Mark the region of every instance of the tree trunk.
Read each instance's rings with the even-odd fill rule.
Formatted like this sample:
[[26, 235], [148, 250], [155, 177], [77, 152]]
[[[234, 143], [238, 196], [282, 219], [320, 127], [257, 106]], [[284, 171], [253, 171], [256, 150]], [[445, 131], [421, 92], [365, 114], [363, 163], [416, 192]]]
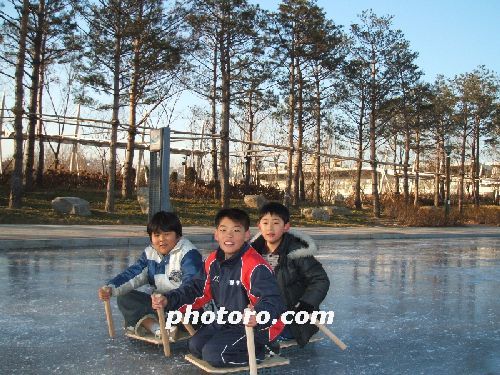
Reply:
[[316, 88], [316, 109], [315, 113], [316, 117], [316, 150], [315, 181], [314, 202], [318, 207], [321, 202], [321, 191], [320, 187], [321, 179], [321, 155], [320, 157], [321, 149], [321, 100], [320, 83], [319, 78], [316, 74], [315, 80]]
[[470, 168], [470, 172], [472, 184], [472, 195], [473, 201], [475, 204], [476, 188], [475, 182], [477, 177], [476, 170], [476, 141], [475, 143], [476, 135], [476, 130], [477, 132], [475, 121], [473, 127], [472, 132], [471, 153]]
[[39, 88], [39, 84], [41, 61], [43, 39], [45, 11], [45, 0], [40, 0], [38, 9], [36, 13], [37, 17], [37, 26], [33, 43], [33, 55], [31, 81], [28, 129], [28, 139], [26, 151], [26, 157], [24, 177], [25, 179], [25, 191], [29, 191], [33, 189], [34, 181], [33, 177], [34, 167], [35, 134], [37, 121], [38, 109], [37, 111]]
[[393, 160], [394, 180], [394, 195], [399, 198], [400, 192], [400, 183], [398, 171], [397, 160], [397, 134], [395, 134], [394, 137], [394, 156]]
[[438, 138], [436, 144], [436, 162], [435, 166], [434, 187], [434, 205], [435, 207], [439, 207], [440, 201], [439, 186], [440, 188], [440, 167], [441, 163], [440, 158], [441, 153], [440, 150], [440, 137], [438, 134]]
[[475, 207], [479, 207], [480, 203], [480, 177], [481, 179], [480, 172], [480, 118], [476, 115], [475, 123], [476, 127], [474, 142], [476, 146], [476, 151], [474, 163], [475, 171], [475, 179], [473, 183], [475, 186], [474, 193], [475, 191], [474, 200]]
[[410, 131], [407, 118], [405, 121], [405, 149], [403, 165], [403, 195], [406, 206], [409, 204], [409, 183], [408, 170], [410, 151]]
[[[113, 103], [110, 148], [108, 171], [107, 191], [106, 195], [105, 210], [106, 212], [110, 213], [114, 212], [115, 206], [115, 195], [116, 173], [116, 161], [117, 139], [117, 135], [119, 124], [120, 94], [120, 79], [121, 57], [121, 45], [122, 37], [120, 29], [121, 26], [117, 24], [115, 27], [117, 28], [115, 37], [114, 54], [113, 79]], [[121, 8], [121, 3], [119, 3], [117, 7]]]
[[[38, 119], [37, 128], [37, 132], [39, 136], [38, 145], [38, 159], [36, 175], [36, 184], [39, 188], [43, 186], [43, 175], [45, 167], [45, 152], [44, 143], [42, 138], [43, 132], [43, 121], [42, 117], [43, 111], [43, 94], [45, 78], [45, 60], [44, 53], [42, 53], [42, 60], [40, 70], [40, 77], [38, 97], [38, 111], [40, 115]], [[42, 47], [42, 51], [44, 51], [46, 47]], [[44, 46], [46, 40], [44, 37]]]
[[[458, 208], [460, 213], [464, 212], [463, 211], [464, 189], [465, 167], [466, 144], [467, 134], [467, 114], [465, 117], [465, 122], [462, 133], [462, 138], [460, 156], [460, 171], [459, 176], [458, 199]], [[467, 108], [465, 111], [467, 112]]]
[[302, 154], [303, 132], [303, 80], [302, 73], [298, 57], [296, 63], [298, 80], [297, 115], [297, 127], [298, 131], [297, 146], [297, 151], [295, 159], [294, 171], [293, 180], [293, 195], [292, 199], [293, 205], [298, 205], [300, 200], [300, 173], [302, 169]]
[[[445, 143], [444, 136], [441, 140], [440, 154], [441, 168], [442, 173], [446, 174], [446, 158], [445, 149], [444, 147]], [[445, 178], [441, 178], [440, 181], [440, 188], [439, 188], [441, 200], [444, 201], [445, 193], [446, 195], [445, 188]]]
[[[229, 180], [229, 133], [230, 111], [230, 54], [229, 41], [230, 39], [229, 32], [224, 30], [224, 24], [221, 31], [220, 48], [221, 86], [222, 84], [221, 100], [222, 104], [221, 115], [221, 129], [220, 133], [221, 137], [220, 160], [221, 164], [220, 172], [221, 186], [221, 206], [224, 208], [229, 207], [230, 203]], [[222, 17], [229, 18], [228, 14]]]
[[371, 102], [370, 125], [370, 162], [372, 170], [372, 189], [373, 209], [373, 213], [375, 217], [379, 218], [381, 214], [380, 200], [378, 186], [378, 174], [377, 170], [376, 149], [376, 83], [375, 85], [376, 74], [375, 59], [373, 55], [372, 64], [372, 72], [371, 95]]
[[416, 132], [415, 153], [415, 164], [414, 197], [414, 203], [413, 201], [414, 206], [418, 206], [420, 197], [419, 196], [419, 179], [420, 157], [420, 132], [418, 129]]
[[15, 134], [14, 143], [14, 165], [11, 180], [9, 203], [9, 208], [22, 208], [23, 187], [22, 180], [23, 154], [23, 100], [24, 94], [23, 81], [26, 47], [26, 40], [28, 27], [29, 7], [29, 0], [23, 0], [23, 4], [21, 14], [20, 26], [19, 43], [15, 74], [15, 103], [13, 111], [14, 117], [14, 130]]
[[299, 200], [301, 201], [305, 201], [306, 197], [305, 190], [305, 180], [303, 168], [300, 168], [299, 190]]
[[[252, 145], [250, 142], [247, 146], [247, 153], [245, 159], [245, 191], [248, 195], [250, 186], [251, 178], [251, 165], [252, 155], [251, 153], [252, 149]], [[255, 116], [253, 110], [253, 97], [250, 91], [248, 101], [248, 141], [251, 142], [253, 141], [253, 136]], [[256, 164], [256, 170], [258, 173], [257, 162]]]
[[217, 77], [218, 55], [218, 51], [217, 42], [214, 45], [213, 71], [212, 84], [212, 95], [210, 99], [211, 103], [211, 129], [212, 141], [211, 139], [212, 148], [211, 152], [212, 158], [212, 176], [214, 184], [214, 199], [219, 200], [221, 196], [220, 193], [220, 184], [218, 176], [218, 165], [217, 148], [216, 129], [217, 115], [216, 111], [217, 95]]
[[292, 43], [292, 48], [290, 57], [289, 88], [289, 116], [288, 137], [288, 148], [287, 175], [285, 193], [284, 201], [286, 206], [289, 206], [291, 202], [292, 190], [292, 177], [294, 149], [294, 141], [295, 119], [295, 107], [296, 103], [295, 92], [295, 60], [294, 45], [295, 41], [293, 34]]
[[364, 91], [362, 91], [361, 102], [360, 115], [358, 125], [358, 155], [356, 175], [355, 190], [355, 206], [357, 210], [362, 210], [361, 189], [361, 183], [362, 169], [363, 161], [362, 163], [363, 155], [363, 137], [365, 109], [365, 96]]
[[[133, 42], [134, 51], [133, 62], [133, 69], [129, 94], [129, 123], [127, 143], [122, 180], [122, 188], [121, 190], [123, 198], [131, 198], [134, 190], [134, 183], [133, 164], [135, 148], [135, 137], [137, 133], [137, 119], [138, 87], [140, 74], [141, 58], [142, 42], [140, 32], [138, 32]], [[142, 26], [142, 21], [143, 3], [140, 1], [139, 8], [140, 6], [137, 22]]]

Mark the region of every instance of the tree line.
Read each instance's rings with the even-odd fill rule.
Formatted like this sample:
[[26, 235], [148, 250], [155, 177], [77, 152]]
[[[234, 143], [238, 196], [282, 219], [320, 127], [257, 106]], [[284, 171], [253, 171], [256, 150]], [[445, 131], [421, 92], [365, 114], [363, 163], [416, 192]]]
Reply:
[[[2, 26], [0, 38], [2, 74], [10, 78], [15, 88], [14, 118], [15, 144], [9, 207], [21, 208], [23, 194], [43, 183], [44, 144], [38, 140], [38, 163], [35, 163], [35, 133], [43, 134], [42, 108], [47, 87], [58, 84], [53, 74], [56, 67], [69, 66], [74, 83], [72, 95], [79, 103], [110, 113], [111, 123], [106, 211], [114, 211], [117, 133], [121, 126], [127, 126], [127, 148], [123, 173], [122, 196], [131, 197], [134, 187], [133, 165], [136, 135], [152, 113], [161, 109], [165, 102], [185, 89], [206, 100], [207, 108], [203, 115], [210, 134], [212, 176], [215, 181], [214, 197], [225, 207], [229, 205], [230, 139], [236, 128], [245, 142], [245, 185], [249, 185], [254, 154], [253, 141], [258, 128], [272, 122], [278, 126], [279, 142], [288, 146], [285, 196], [294, 206], [304, 200], [304, 150], [315, 151], [314, 203], [321, 204], [321, 164], [327, 136], [335, 133], [340, 143], [356, 149], [357, 162], [354, 205], [361, 209], [361, 174], [363, 159], [368, 159], [372, 173], [373, 215], [379, 217], [381, 212], [377, 166], [383, 153], [402, 168], [401, 177], [396, 171], [395, 191], [399, 195], [400, 178], [404, 179], [402, 197], [407, 204], [419, 202], [419, 171], [424, 165], [435, 170], [435, 205], [443, 198], [445, 159], [451, 152], [459, 158], [459, 208], [463, 209], [465, 180], [472, 179], [474, 203], [479, 204], [480, 155], [495, 151], [499, 138], [499, 76], [484, 66], [452, 78], [440, 76], [433, 82], [425, 82], [417, 62], [418, 52], [413, 50], [403, 32], [394, 28], [391, 16], [375, 14], [372, 10], [363, 11], [356, 22], [347, 27], [337, 25], [314, 0], [283, 0], [276, 11], [268, 11], [245, 0], [164, 1], [160, 0], [7, 0], [10, 11], [0, 7]], [[409, 169], [413, 166], [415, 173], [412, 203], [409, 185]], [[23, 151], [23, 119], [26, 115], [28, 140]], [[128, 116], [124, 124], [119, 121]]]

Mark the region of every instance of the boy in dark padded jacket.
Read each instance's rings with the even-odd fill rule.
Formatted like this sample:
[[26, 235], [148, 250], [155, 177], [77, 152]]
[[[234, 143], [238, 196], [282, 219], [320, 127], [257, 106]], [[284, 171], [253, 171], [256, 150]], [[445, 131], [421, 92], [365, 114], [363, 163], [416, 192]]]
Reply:
[[[318, 248], [311, 237], [290, 228], [290, 215], [288, 209], [280, 203], [271, 202], [261, 207], [258, 225], [260, 232], [252, 240], [252, 245], [273, 268], [286, 306], [290, 310], [311, 312], [319, 309], [320, 304], [326, 296], [330, 285], [329, 279], [320, 262], [313, 257]], [[299, 325], [294, 322], [290, 326], [288, 324], [281, 335], [282, 339], [295, 339], [301, 347], [307, 344], [312, 335], [319, 330], [314, 324], [305, 324]]]
[[230, 208], [220, 210], [215, 218], [215, 238], [219, 245], [218, 249], [210, 254], [205, 261], [202, 271], [189, 283], [160, 297], [152, 296], [153, 309], [166, 306], [166, 310], [179, 310], [184, 313], [187, 307], [198, 309], [210, 301], [214, 301], [218, 311], [226, 311], [225, 319], [215, 321], [201, 327], [189, 342], [189, 350], [193, 355], [206, 361], [213, 366], [220, 367], [242, 366], [248, 364], [248, 356], [245, 331], [243, 321], [238, 324], [230, 323], [228, 317], [233, 312], [243, 313], [250, 303], [256, 313], [267, 312], [269, 317], [267, 323], [258, 324], [254, 315], [249, 321], [247, 326], [255, 327], [255, 347], [257, 360], [263, 360], [265, 356], [265, 346], [277, 338], [284, 326], [279, 317], [284, 311], [284, 306], [276, 280], [270, 267], [258, 253], [246, 242], [250, 238], [248, 213], [239, 209]]

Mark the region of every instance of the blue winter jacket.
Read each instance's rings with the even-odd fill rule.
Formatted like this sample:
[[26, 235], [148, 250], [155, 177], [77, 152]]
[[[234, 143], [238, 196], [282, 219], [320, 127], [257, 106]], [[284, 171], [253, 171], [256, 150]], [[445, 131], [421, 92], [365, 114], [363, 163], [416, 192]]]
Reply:
[[145, 248], [141, 255], [134, 264], [108, 282], [107, 286], [111, 287], [113, 296], [117, 296], [125, 294], [132, 290], [148, 284], [160, 293], [164, 293], [177, 288], [188, 281], [199, 272], [203, 264], [201, 255], [195, 247], [188, 239], [181, 237], [175, 247], [165, 256], [154, 249], [151, 245]]

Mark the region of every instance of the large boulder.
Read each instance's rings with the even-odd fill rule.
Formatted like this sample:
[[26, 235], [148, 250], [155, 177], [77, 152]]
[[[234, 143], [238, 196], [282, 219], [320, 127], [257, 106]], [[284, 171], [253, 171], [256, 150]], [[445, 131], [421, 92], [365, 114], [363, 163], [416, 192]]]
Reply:
[[329, 221], [330, 219], [330, 214], [325, 210], [321, 208], [313, 208], [311, 212], [311, 219], [321, 221]]
[[90, 207], [89, 202], [83, 199], [76, 197], [57, 197], [51, 202], [52, 206], [55, 211], [62, 214], [66, 214], [82, 216], [87, 216], [91, 215]]
[[148, 214], [149, 212], [149, 187], [138, 187], [137, 190], [137, 199], [139, 203], [141, 210], [142, 214]]
[[352, 215], [352, 211], [348, 208], [344, 206], [332, 206], [331, 209], [332, 209], [332, 213], [331, 214], [346, 216], [348, 216]]
[[320, 221], [329, 221], [330, 219], [330, 215], [328, 211], [322, 208], [315, 207], [313, 208], [304, 208], [301, 210], [302, 216], [303, 214], [306, 218], [315, 220]]
[[262, 195], [245, 195], [244, 198], [244, 202], [248, 208], [255, 208], [259, 209], [269, 201]]
[[301, 208], [301, 215], [307, 218], [310, 218], [311, 217], [312, 209], [313, 208], [307, 207], [303, 208]]

